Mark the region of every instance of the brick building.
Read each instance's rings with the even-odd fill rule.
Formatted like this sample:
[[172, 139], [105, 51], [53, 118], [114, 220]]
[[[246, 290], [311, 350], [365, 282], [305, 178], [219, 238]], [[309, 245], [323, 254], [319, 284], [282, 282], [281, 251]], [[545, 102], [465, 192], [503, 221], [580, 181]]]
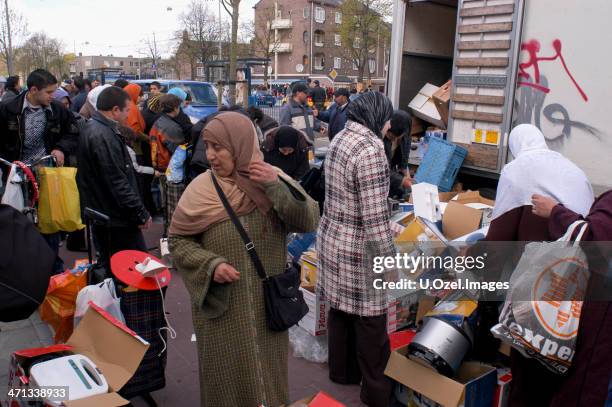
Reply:
[[[342, 21], [342, 14], [340, 10], [341, 0], [260, 0], [255, 6], [255, 28], [261, 32], [267, 30], [269, 20], [277, 43], [273, 47], [274, 52], [270, 57], [272, 65], [269, 69], [269, 79], [275, 82], [290, 82], [297, 79], [311, 78], [320, 80], [324, 86], [331, 84], [330, 73], [334, 69], [339, 77], [347, 77], [353, 82], [357, 81], [358, 70], [344, 48], [357, 44], [342, 44], [339, 28]], [[387, 75], [386, 71], [389, 52], [387, 44], [381, 38], [375, 51], [370, 53], [364, 72], [364, 81], [367, 81], [369, 76], [374, 86], [384, 85]], [[263, 79], [263, 71], [259, 70], [254, 73], [253, 78]]]

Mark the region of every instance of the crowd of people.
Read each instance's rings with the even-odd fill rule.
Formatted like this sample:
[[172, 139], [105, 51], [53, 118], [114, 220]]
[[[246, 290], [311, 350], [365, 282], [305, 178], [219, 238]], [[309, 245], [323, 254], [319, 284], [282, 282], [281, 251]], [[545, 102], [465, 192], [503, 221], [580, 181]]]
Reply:
[[[89, 207], [110, 217], [108, 225], [95, 225], [93, 231], [100, 261], [107, 264], [114, 252], [130, 249], [147, 252], [143, 231], [150, 228], [157, 206], [152, 195], [152, 183], [159, 184], [164, 223], [174, 264], [190, 293], [198, 351], [201, 400], [202, 406], [277, 406], [289, 404], [288, 333], [271, 331], [267, 326], [262, 284], [249, 251], [256, 247], [268, 277], [276, 276], [286, 271], [287, 233], [317, 232], [316, 248], [320, 259], [317, 286], [331, 306], [328, 319], [329, 379], [340, 384], [361, 384], [361, 401], [369, 406], [386, 407], [392, 402], [392, 381], [383, 374], [390, 353], [384, 292], [370, 289], [374, 277], [368, 256], [394, 256], [395, 250], [389, 220], [388, 197], [406, 197], [413, 181], [408, 170], [411, 114], [394, 108], [389, 99], [380, 92], [365, 92], [355, 98], [347, 89], [336, 89], [331, 109], [321, 104], [323, 93], [296, 83], [277, 123], [256, 107], [226, 106], [193, 125], [182, 109], [189, 96], [178, 87], [163, 93], [155, 81], [145, 102], [141, 86], [122, 80], [103, 86], [78, 77], [60, 84], [51, 73], [38, 69], [27, 76], [27, 89], [19, 92], [19, 78], [11, 82], [0, 105], [0, 156], [11, 161], [33, 162], [50, 153], [59, 165], [75, 165], [82, 208]], [[509, 136], [509, 146], [515, 160], [504, 168], [499, 184], [494, 215], [486, 240], [554, 240], [576, 219], [583, 219], [590, 225], [585, 240], [610, 240], [612, 217], [610, 191], [594, 201], [593, 192], [583, 172], [563, 156], [548, 149], [543, 134], [532, 125], [520, 125]], [[612, 309], [609, 302], [584, 304], [576, 355], [568, 376], [554, 376], [536, 362], [512, 351], [512, 406], [537, 406], [602, 405], [607, 394], [612, 356]], [[125, 294], [122, 306], [127, 325], [151, 344], [136, 374], [119, 393], [126, 398], [141, 396], [151, 405], [156, 405], [149, 392], [165, 387], [165, 342], [163, 298], [158, 292], [140, 292]], [[324, 164], [324, 201], [321, 208], [300, 182], [310, 170], [308, 155], [321, 132], [331, 140]], [[57, 257], [56, 272], [65, 269], [58, 255], [61, 234], [44, 236]], [[232, 220], [228, 206], [236, 213], [252, 241], [246, 247]], [[313, 97], [314, 107], [309, 107], [306, 98]]]

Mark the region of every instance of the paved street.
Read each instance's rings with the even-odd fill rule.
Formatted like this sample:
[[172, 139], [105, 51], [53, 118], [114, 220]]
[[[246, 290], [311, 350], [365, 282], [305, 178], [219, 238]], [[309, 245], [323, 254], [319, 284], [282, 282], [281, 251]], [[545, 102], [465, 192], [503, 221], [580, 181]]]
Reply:
[[[168, 363], [166, 371], [166, 388], [152, 394], [160, 406], [195, 406], [199, 405], [199, 387], [197, 353], [195, 344], [192, 340], [193, 331], [189, 295], [178, 273], [173, 273], [173, 279], [167, 292], [166, 303], [169, 320], [177, 332], [177, 338], [168, 342]], [[362, 406], [359, 400], [359, 386], [342, 386], [329, 382], [327, 366], [323, 364], [312, 363], [293, 357], [290, 350], [289, 368], [290, 398], [296, 400], [314, 394], [320, 390], [324, 390], [348, 406]], [[9, 358], [12, 351], [27, 348], [45, 346], [52, 343], [52, 333], [36, 314], [28, 320], [7, 324], [0, 324], [0, 395], [4, 395], [6, 391]], [[158, 240], [161, 235], [161, 225], [155, 224], [153, 228], [146, 233], [147, 242], [153, 253], [158, 254]], [[86, 253], [67, 252], [62, 247], [62, 255], [67, 265], [71, 265], [75, 259], [86, 257]], [[146, 405], [141, 399], [135, 399], [133, 405], [140, 407]]]

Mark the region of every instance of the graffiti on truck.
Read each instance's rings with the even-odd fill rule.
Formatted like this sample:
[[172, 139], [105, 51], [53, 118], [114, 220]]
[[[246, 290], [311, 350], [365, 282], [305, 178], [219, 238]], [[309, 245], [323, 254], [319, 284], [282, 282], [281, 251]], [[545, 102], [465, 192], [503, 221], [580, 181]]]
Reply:
[[[571, 135], [573, 130], [586, 133], [600, 140], [601, 134], [598, 129], [585, 123], [571, 119], [568, 109], [562, 103], [551, 103], [545, 106], [547, 95], [552, 91], [547, 78], [542, 72], [540, 63], [559, 60], [570, 80], [580, 94], [584, 103], [588, 103], [588, 96], [575, 79], [568, 67], [562, 52], [562, 44], [560, 40], [553, 40], [553, 47], [555, 54], [551, 56], [540, 56], [540, 42], [536, 40], [531, 40], [521, 45], [521, 50], [528, 53], [527, 61], [519, 65], [517, 94], [515, 100], [513, 125], [524, 123], [532, 123], [541, 129], [543, 118], [554, 125], [561, 127], [560, 132], [549, 133], [545, 134], [549, 145], [552, 149], [560, 149]], [[531, 70], [532, 75], [527, 71]]]
[[[540, 56], [541, 45], [538, 40], [533, 39], [525, 43], [521, 44], [521, 51], [528, 52], [528, 59], [526, 62], [519, 64], [519, 86], [529, 86], [546, 93], [550, 93], [550, 88], [541, 83], [540, 63], [543, 62], [559, 60], [570, 80], [574, 85], [582, 97], [585, 102], [588, 102], [588, 97], [571, 73], [563, 56], [562, 51], [562, 40], [556, 39], [552, 42], [552, 46], [556, 53], [551, 56]], [[531, 76], [526, 70], [533, 68], [533, 79], [530, 83]]]

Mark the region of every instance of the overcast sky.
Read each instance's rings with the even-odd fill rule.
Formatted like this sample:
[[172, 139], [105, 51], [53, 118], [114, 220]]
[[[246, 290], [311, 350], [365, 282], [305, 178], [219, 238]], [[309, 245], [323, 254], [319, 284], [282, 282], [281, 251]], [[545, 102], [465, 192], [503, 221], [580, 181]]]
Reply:
[[[178, 16], [187, 9], [192, 0], [9, 0], [9, 6], [20, 12], [26, 19], [29, 33], [43, 31], [52, 37], [60, 39], [64, 44], [67, 52], [81, 52], [86, 55], [111, 54], [116, 56], [139, 55], [144, 56], [144, 40], [155, 32], [158, 46], [164, 57], [170, 53], [173, 43], [171, 39], [174, 33], [181, 28]], [[240, 21], [253, 20], [253, 6], [257, 0], [241, 0]], [[206, 0], [214, 16], [218, 15], [218, 0]], [[227, 13], [222, 9], [222, 19], [228, 19]]]

